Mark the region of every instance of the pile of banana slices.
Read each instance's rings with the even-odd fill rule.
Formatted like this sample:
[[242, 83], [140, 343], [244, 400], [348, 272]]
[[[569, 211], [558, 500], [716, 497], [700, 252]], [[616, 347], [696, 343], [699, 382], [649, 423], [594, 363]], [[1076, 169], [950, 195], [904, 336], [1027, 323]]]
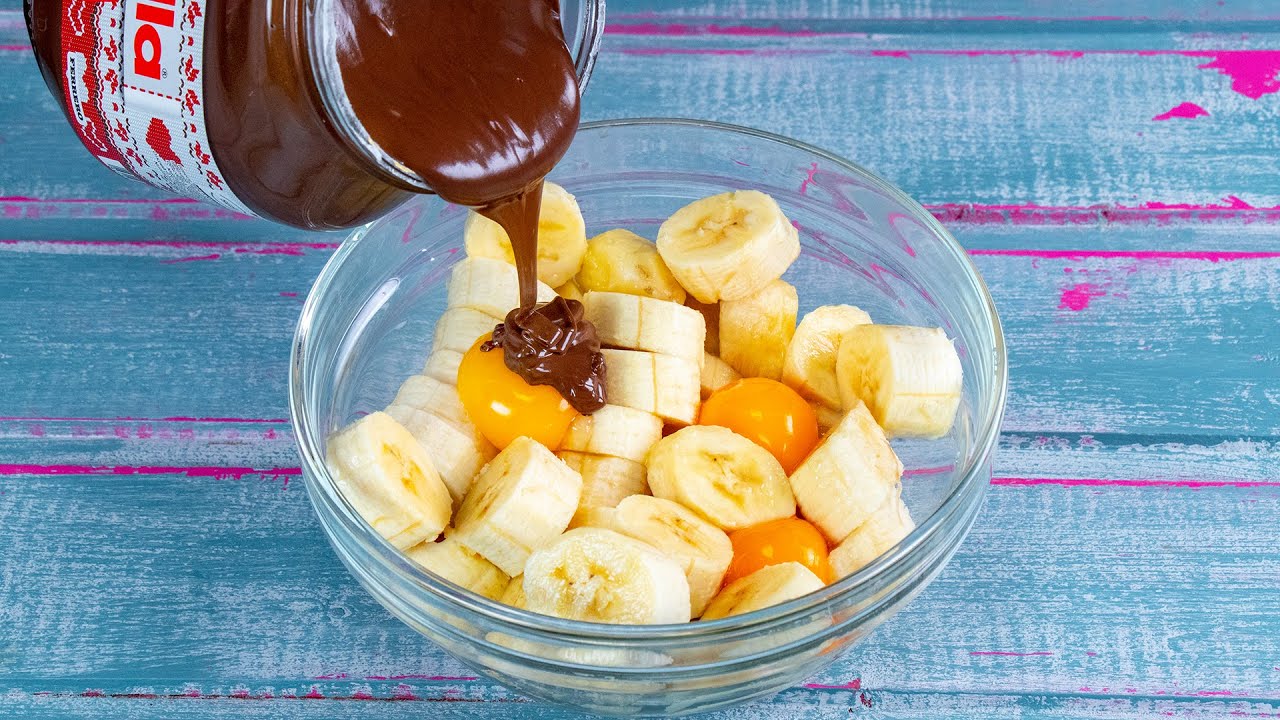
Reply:
[[[537, 613], [597, 623], [653, 624], [728, 617], [788, 601], [823, 587], [824, 581], [799, 562], [773, 564], [723, 586], [734, 553], [727, 532], [798, 514], [822, 531], [836, 577], [848, 576], [905, 538], [915, 526], [901, 496], [902, 467], [888, 437], [941, 437], [950, 431], [961, 396], [961, 363], [950, 339], [939, 329], [873, 324], [866, 312], [849, 305], [818, 307], [798, 321], [797, 289], [780, 278], [800, 253], [797, 231], [771, 196], [754, 190], [736, 191], [694, 201], [662, 223], [655, 243], [620, 228], [588, 239], [576, 199], [561, 187], [547, 183], [539, 230], [539, 300], [561, 295], [581, 300], [605, 347], [607, 407], [576, 418], [556, 449], [522, 436], [500, 451], [478, 432], [459, 399], [456, 383], [461, 356], [517, 303], [517, 280], [507, 236], [494, 222], [473, 214], [465, 229], [466, 258], [454, 268], [429, 357], [421, 373], [408, 379], [385, 411], [370, 413], [327, 439], [327, 465], [342, 494], [379, 534], [424, 568], [469, 591]], [[726, 428], [696, 424], [702, 399], [740, 377], [765, 377], [784, 382], [812, 404], [825, 436], [789, 477], [769, 451]]]

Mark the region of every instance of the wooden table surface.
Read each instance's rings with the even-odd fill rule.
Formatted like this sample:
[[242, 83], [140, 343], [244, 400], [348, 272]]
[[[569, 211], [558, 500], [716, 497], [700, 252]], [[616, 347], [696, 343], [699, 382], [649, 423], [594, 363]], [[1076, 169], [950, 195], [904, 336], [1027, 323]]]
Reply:
[[[1280, 4], [1274, 0], [891, 0], [610, 0], [610, 25], [584, 107], [587, 118], [687, 115], [755, 126], [819, 144], [878, 172], [921, 200], [970, 248], [999, 305], [1009, 345], [1011, 391], [992, 489], [976, 527], [947, 570], [914, 603], [826, 672], [765, 702], [721, 713], [722, 718], [1280, 717], [1280, 79]], [[321, 535], [301, 484], [286, 406], [286, 361], [295, 319], [310, 284], [340, 237], [297, 232], [172, 197], [112, 175], [82, 150], [36, 73], [17, 0], [0, 1], [0, 717], [36, 718], [574, 718], [481, 680], [384, 612], [344, 571]]]

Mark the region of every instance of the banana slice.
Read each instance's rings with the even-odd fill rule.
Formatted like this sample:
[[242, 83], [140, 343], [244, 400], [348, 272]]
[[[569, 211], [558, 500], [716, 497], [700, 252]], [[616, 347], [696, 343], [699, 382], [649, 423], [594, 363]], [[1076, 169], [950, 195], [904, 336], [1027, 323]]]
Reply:
[[704, 353], [705, 321], [698, 312], [677, 303], [624, 293], [592, 291], [583, 296], [584, 317], [594, 324], [601, 342], [605, 346], [660, 353], [686, 359], [701, 364]]
[[613, 512], [593, 514], [590, 519], [604, 524], [594, 526], [613, 530], [647, 543], [676, 561], [682, 567], [689, 585], [692, 616], [700, 615], [718, 591], [733, 557], [733, 547], [726, 533], [679, 504], [668, 500], [644, 495], [634, 495], [619, 502]]
[[[465, 307], [477, 310], [500, 320], [519, 303], [518, 276], [514, 266], [501, 260], [478, 257], [468, 257], [457, 264], [452, 271], [447, 292], [447, 307]], [[555, 291], [549, 286], [539, 281], [537, 288], [537, 302], [547, 302], [555, 297]]]
[[886, 501], [899, 481], [904, 467], [867, 408], [859, 401], [793, 473], [789, 481], [803, 516], [818, 527], [830, 542], [839, 543], [870, 517], [872, 513]]
[[658, 417], [650, 413], [619, 405], [607, 405], [590, 415], [579, 415], [571, 423], [560, 444], [561, 450], [617, 457], [640, 463], [644, 461], [650, 449], [661, 438], [663, 422]]
[[582, 301], [584, 292], [576, 280], [570, 279], [560, 286], [555, 288], [556, 294], [567, 299]]
[[648, 461], [648, 483], [654, 496], [678, 502], [722, 529], [730, 531], [794, 515], [796, 503], [782, 467], [767, 450], [726, 428], [715, 426], [689, 426], [661, 439], [651, 451]]
[[677, 357], [649, 352], [612, 349], [602, 349], [606, 365], [606, 393], [609, 403], [652, 413], [667, 421], [683, 425], [691, 424], [696, 420], [700, 401], [700, 369], [697, 363]]
[[680, 303], [686, 300], [686, 292], [668, 268], [652, 242], [627, 230], [615, 229], [597, 235], [588, 242], [587, 249], [577, 280], [583, 290], [627, 293]]
[[[578, 272], [587, 249], [585, 224], [576, 199], [562, 187], [547, 181], [543, 188], [538, 227], [537, 246], [538, 253], [537, 272], [539, 280], [551, 286], [561, 286]], [[489, 258], [514, 264], [513, 250], [507, 232], [497, 223], [472, 211], [467, 220], [464, 231], [464, 241], [468, 257]]]
[[473, 479], [480, 470], [498, 451], [479, 434], [469, 435], [445, 420], [431, 413], [400, 405], [392, 405], [385, 411], [409, 431], [433, 462], [455, 503], [460, 503], [469, 490]]
[[452, 506], [450, 494], [427, 453], [409, 431], [385, 413], [376, 412], [365, 416], [328, 439], [326, 456], [327, 464], [341, 493], [373, 528], [397, 548], [404, 549], [425, 541], [434, 540], [449, 522]]
[[810, 404], [814, 411], [818, 424], [820, 432], [825, 434], [840, 423], [846, 414], [840, 410], [831, 408], [819, 403], [814, 402]]
[[431, 413], [447, 421], [467, 434], [476, 437], [480, 436], [460, 400], [456, 386], [425, 375], [415, 375], [408, 378], [401, 386], [391, 404], [404, 406]]
[[843, 407], [836, 372], [837, 353], [842, 338], [847, 331], [856, 326], [871, 323], [871, 318], [865, 311], [850, 305], [821, 306], [803, 316], [786, 351], [781, 380], [807, 399], [835, 409]]
[[571, 468], [580, 473], [583, 483], [579, 506], [570, 524], [570, 528], [591, 524], [587, 521], [596, 509], [612, 509], [622, 500], [630, 496], [648, 493], [645, 466], [641, 463], [610, 456], [562, 451], [556, 454]]
[[499, 601], [505, 604], [522, 609], [527, 609], [527, 600], [523, 585], [523, 576], [519, 575], [510, 579], [500, 597]]
[[717, 390], [741, 378], [740, 374], [720, 358], [705, 352], [700, 379], [701, 391], [701, 396], [704, 400]]
[[758, 190], [731, 191], [696, 201], [675, 212], [660, 226], [656, 245], [659, 253], [676, 278], [689, 294], [704, 303], [745, 299], [780, 277], [798, 256], [800, 251], [797, 230], [786, 217], [774, 199]]
[[837, 363], [837, 374], [842, 400], [847, 409], [856, 400], [863, 401], [889, 436], [936, 438], [949, 433], [961, 398], [962, 372], [960, 360], [953, 344], [941, 329], [903, 326], [863, 325], [851, 329], [841, 342]]
[[486, 558], [511, 576], [520, 574], [531, 552], [545, 545], [565, 530], [578, 506], [582, 484], [581, 477], [542, 445], [523, 435], [516, 439], [494, 458], [477, 478], [458, 511], [455, 522], [457, 540]]
[[697, 311], [703, 315], [705, 323], [706, 333], [704, 344], [705, 351], [709, 354], [718, 356], [720, 351], [719, 340], [719, 303], [705, 304], [690, 296], [685, 301], [686, 306]]
[[824, 587], [824, 582], [805, 566], [795, 562], [786, 562], [765, 567], [728, 585], [715, 597], [702, 615], [701, 620], [712, 620], [756, 611], [801, 597]]
[[453, 583], [490, 599], [496, 600], [502, 597], [510, 582], [509, 577], [497, 567], [481, 556], [458, 542], [450, 532], [442, 541], [419, 544], [405, 552], [408, 557], [430, 571]]
[[745, 377], [762, 377], [778, 380], [781, 376], [787, 348], [795, 331], [798, 308], [798, 294], [793, 286], [781, 280], [774, 280], [747, 298], [732, 301], [726, 300], [720, 304], [719, 321], [720, 357]]
[[433, 344], [435, 351], [447, 350], [464, 354], [474, 345], [479, 338], [491, 335], [496, 324], [503, 321], [483, 312], [469, 307], [453, 307], [444, 311], [436, 323]]
[[906, 538], [915, 527], [908, 508], [901, 500], [901, 488], [899, 484], [885, 502], [872, 513], [870, 517], [841, 542], [830, 554], [830, 563], [837, 577], [841, 578], [854, 573]]
[[456, 385], [458, 372], [462, 360], [463, 354], [452, 350], [437, 349], [431, 353], [424, 366], [423, 374], [445, 383]]
[[568, 619], [611, 624], [655, 624], [688, 622], [691, 618], [688, 583], [678, 563], [645, 543], [610, 530], [597, 528], [577, 528], [569, 531], [544, 548], [533, 553], [525, 566], [523, 583], [529, 610]]

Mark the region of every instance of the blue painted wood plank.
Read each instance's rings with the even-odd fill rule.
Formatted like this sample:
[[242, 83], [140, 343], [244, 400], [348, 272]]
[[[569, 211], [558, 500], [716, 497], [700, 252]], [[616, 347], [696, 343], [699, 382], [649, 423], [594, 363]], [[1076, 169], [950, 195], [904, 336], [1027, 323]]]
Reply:
[[[12, 545], [0, 589], [2, 685], [26, 692], [189, 692], [229, 694], [237, 688], [304, 688], [318, 682], [321, 694], [393, 696], [401, 680], [420, 695], [450, 687], [485, 699], [504, 692], [486, 680], [423, 681], [415, 676], [475, 676], [386, 614], [348, 577], [319, 532], [300, 484], [257, 475], [221, 478], [168, 475], [10, 475], [0, 479], [0, 520]], [[1280, 702], [1280, 673], [1273, 669], [1280, 647], [1279, 550], [1271, 540], [1280, 508], [1280, 488], [1274, 482], [1250, 487], [1182, 487], [1000, 483], [992, 488], [984, 514], [951, 565], [919, 599], [810, 684], [889, 693], [968, 693], [1033, 697], [1059, 694], [1087, 701], [1120, 697]], [[822, 703], [827, 687], [793, 690], [793, 702]]]
[[[24, 417], [284, 417], [288, 348], [301, 297], [328, 254], [322, 247], [266, 245], [92, 244], [47, 242], [0, 243], [6, 261], [0, 265], [0, 313], [11, 320], [0, 326], [0, 371], [11, 387], [0, 400], [0, 415]], [[1272, 329], [1280, 318], [1280, 257], [1275, 250], [1220, 254], [1213, 251], [1066, 251], [974, 247], [974, 256], [1002, 311], [1011, 361], [1011, 392], [1006, 429], [1025, 432], [1060, 431], [1158, 436], [1175, 431], [1197, 436], [1265, 439], [1280, 436], [1280, 377]], [[417, 368], [430, 326], [427, 321], [415, 342], [406, 335], [405, 375]], [[834, 290], [806, 298], [806, 307], [824, 302], [859, 302]], [[1191, 384], [1197, 392], [1171, 394], [1152, 377]], [[1020, 241], [1034, 246], [1038, 230], [1033, 227]], [[816, 262], [795, 272], [818, 272]], [[267, 250], [297, 254], [256, 254]]]
[[[955, 203], [1134, 206], [1150, 202], [1231, 205], [1233, 196], [1260, 208], [1280, 205], [1272, 160], [1280, 150], [1280, 129], [1269, 120], [1280, 107], [1280, 93], [1249, 96], [1267, 89], [1268, 56], [1216, 56], [1213, 51], [1276, 45], [1275, 34], [1202, 38], [1179, 32], [1026, 35], [990, 32], [982, 33], [766, 38], [665, 34], [609, 36], [583, 108], [588, 118], [646, 115], [703, 117], [762, 127], [818, 144], [857, 160], [929, 203]], [[165, 196], [100, 169], [79, 147], [42, 88], [28, 53], [0, 50], [0, 75], [16, 78], [11, 90], [0, 94], [0, 117], [7, 118], [1, 135], [15, 160], [0, 164], [0, 195], [57, 200], [101, 197], [156, 198]], [[1152, 121], [1185, 101], [1206, 109], [1209, 117]], [[1055, 53], [1009, 54], [1013, 50], [1046, 50]], [[1235, 77], [1203, 66], [1216, 62]], [[1074, 51], [1101, 44], [1105, 51]]]

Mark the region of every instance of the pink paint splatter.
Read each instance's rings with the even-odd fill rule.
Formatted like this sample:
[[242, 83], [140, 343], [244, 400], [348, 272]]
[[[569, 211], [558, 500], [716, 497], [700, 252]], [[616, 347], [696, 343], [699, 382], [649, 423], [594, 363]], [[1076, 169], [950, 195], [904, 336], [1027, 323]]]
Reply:
[[1066, 309], [1076, 312], [1082, 311], [1088, 308], [1090, 303], [1093, 298], [1105, 296], [1107, 293], [1096, 286], [1088, 283], [1079, 283], [1063, 291], [1058, 305], [1058, 309]]
[[1206, 117], [1211, 114], [1202, 107], [1194, 103], [1188, 102], [1184, 102], [1167, 111], [1157, 115], [1152, 118], [1153, 121], [1165, 121], [1176, 118], [1189, 119], [1193, 119], [1199, 117]]
[[806, 177], [799, 186], [798, 193], [803, 196], [807, 194], [809, 185], [813, 183], [815, 176], [818, 171], [818, 165], [815, 161], [806, 172]]
[[860, 678], [856, 678], [846, 683], [835, 685], [812, 683], [807, 683], [803, 685], [804, 688], [811, 689], [838, 690], [861, 690], [861, 682]]
[[281, 292], [278, 294], [282, 297], [294, 298], [298, 297], [298, 292]]
[[1201, 69], [1215, 69], [1221, 74], [1232, 78], [1232, 90], [1240, 94], [1255, 100], [1265, 95], [1280, 91], [1280, 50], [1246, 50], [1242, 51], [1221, 51], [1212, 53], [1214, 58], [1211, 62], [1198, 66]]
[[320, 692], [318, 686], [312, 685], [309, 692], [306, 695], [302, 696], [305, 699], [325, 699], [325, 695]]
[[34, 437], [44, 437], [46, 433], [43, 425], [39, 424], [34, 424], [30, 426], [29, 431], [30, 435]]

